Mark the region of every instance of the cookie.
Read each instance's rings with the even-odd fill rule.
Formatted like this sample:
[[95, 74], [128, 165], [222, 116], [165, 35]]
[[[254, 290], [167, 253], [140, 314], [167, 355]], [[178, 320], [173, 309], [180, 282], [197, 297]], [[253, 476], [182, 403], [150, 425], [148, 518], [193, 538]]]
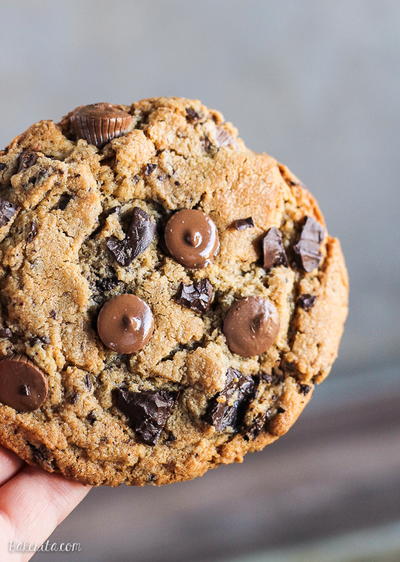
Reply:
[[28, 462], [92, 485], [159, 485], [194, 478], [221, 464], [241, 461], [247, 452], [260, 450], [283, 435], [291, 427], [313, 394], [314, 386], [327, 376], [337, 353], [347, 311], [348, 281], [339, 241], [329, 236], [318, 204], [299, 180], [272, 157], [250, 151], [222, 115], [197, 101], [178, 98], [152, 98], [127, 106], [102, 103], [76, 108], [59, 122], [41, 121], [17, 137], [0, 154], [0, 442]]

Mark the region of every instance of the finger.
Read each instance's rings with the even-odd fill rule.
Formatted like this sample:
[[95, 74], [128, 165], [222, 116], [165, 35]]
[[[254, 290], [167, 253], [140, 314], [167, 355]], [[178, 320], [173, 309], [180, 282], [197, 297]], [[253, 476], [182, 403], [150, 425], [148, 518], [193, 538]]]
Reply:
[[1, 447], [0, 448], [0, 487], [6, 482], [20, 470], [23, 465], [23, 461], [10, 451]]
[[[39, 469], [32, 467], [25, 467], [19, 473], [0, 488], [0, 536], [7, 537], [7, 541], [12, 540], [19, 542], [26, 542], [41, 545], [57, 526], [79, 503], [91, 488], [77, 482], [70, 481], [58, 475], [46, 473]], [[31, 556], [27, 554], [22, 560], [28, 560]], [[7, 534], [11, 531], [11, 536]], [[3, 540], [3, 545], [7, 546]]]

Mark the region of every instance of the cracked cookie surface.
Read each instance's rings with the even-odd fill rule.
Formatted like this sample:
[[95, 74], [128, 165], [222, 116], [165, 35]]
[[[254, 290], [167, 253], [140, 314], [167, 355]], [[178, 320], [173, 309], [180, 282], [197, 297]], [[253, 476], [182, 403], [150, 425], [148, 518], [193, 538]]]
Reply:
[[[197, 101], [179, 98], [152, 98], [128, 106], [105, 104], [69, 113], [59, 124], [42, 120], [14, 139], [0, 156], [0, 442], [26, 461], [93, 485], [162, 484], [193, 478], [220, 464], [241, 461], [247, 452], [259, 450], [287, 432], [313, 394], [314, 385], [325, 379], [336, 356], [347, 312], [348, 280], [339, 241], [329, 236], [317, 203], [298, 179], [274, 158], [248, 150], [232, 125]], [[119, 312], [125, 330], [135, 330], [144, 305], [151, 311], [153, 326], [134, 353], [120, 352], [126, 348], [98, 335], [98, 317], [105, 304], [124, 295], [136, 295], [140, 310]], [[217, 236], [203, 262], [180, 259], [167, 231], [181, 210], [193, 210], [200, 225], [190, 240], [180, 223], [176, 229], [195, 250], [202, 242], [195, 236]], [[1, 362], [12, 359], [21, 378], [25, 368], [46, 391], [30, 400], [30, 381], [14, 390], [25, 397], [13, 400], [1, 376]], [[236, 343], [238, 332], [242, 343], [250, 336], [259, 355], [246, 355]], [[103, 115], [99, 135], [94, 134], [99, 112]], [[232, 311], [242, 310], [236, 330]], [[223, 327], [227, 316], [230, 320], [229, 332]], [[256, 302], [257, 310], [246, 304]]]

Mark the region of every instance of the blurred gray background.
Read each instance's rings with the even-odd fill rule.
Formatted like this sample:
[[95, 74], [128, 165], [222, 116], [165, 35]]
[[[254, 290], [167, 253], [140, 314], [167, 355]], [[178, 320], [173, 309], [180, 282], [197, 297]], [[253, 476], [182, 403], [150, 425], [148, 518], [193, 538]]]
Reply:
[[[258, 151], [267, 151], [289, 165], [319, 199], [331, 232], [341, 238], [351, 278], [351, 311], [339, 359], [330, 378], [316, 393], [313, 402], [293, 431], [275, 445], [247, 459], [244, 465], [221, 468], [196, 481], [160, 489], [96, 489], [53, 535], [54, 540], [81, 541], [83, 551], [78, 555], [59, 555], [59, 560], [163, 562], [233, 560], [299, 562], [400, 561], [400, 395], [399, 372], [400, 263], [399, 256], [400, 165], [399, 148], [400, 114], [400, 2], [393, 0], [282, 0], [142, 0], [2, 0], [1, 5], [0, 62], [0, 146], [37, 119], [58, 119], [76, 105], [99, 101], [126, 103], [148, 96], [173, 95], [199, 98], [236, 124], [248, 145]], [[50, 560], [44, 554], [34, 560]]]

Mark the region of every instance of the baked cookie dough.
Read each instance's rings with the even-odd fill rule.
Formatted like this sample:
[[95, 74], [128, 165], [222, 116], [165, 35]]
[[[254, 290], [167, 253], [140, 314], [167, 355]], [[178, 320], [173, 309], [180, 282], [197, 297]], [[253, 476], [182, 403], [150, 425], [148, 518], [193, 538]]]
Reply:
[[270, 156], [250, 151], [222, 115], [194, 100], [178, 98], [152, 98], [127, 106], [102, 103], [77, 108], [57, 123], [42, 120], [17, 137], [0, 154], [0, 442], [28, 462], [92, 485], [159, 485], [194, 478], [223, 463], [240, 462], [247, 452], [257, 451], [279, 438], [291, 427], [312, 395], [314, 386], [326, 377], [336, 356], [347, 311], [348, 281], [340, 243], [329, 235], [315, 199], [287, 168]]

